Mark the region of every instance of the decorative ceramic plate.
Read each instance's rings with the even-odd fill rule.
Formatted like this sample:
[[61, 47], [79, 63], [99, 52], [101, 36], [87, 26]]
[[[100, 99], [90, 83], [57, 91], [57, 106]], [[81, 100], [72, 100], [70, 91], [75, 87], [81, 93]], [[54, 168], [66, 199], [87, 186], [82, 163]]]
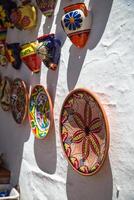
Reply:
[[19, 124], [23, 123], [23, 122], [25, 119], [27, 113], [28, 101], [28, 93], [26, 87], [25, 82], [18, 78], [14, 80], [12, 84], [11, 91], [11, 109], [14, 120]]
[[11, 82], [9, 78], [7, 77], [3, 77], [1, 81], [0, 90], [0, 96], [1, 106], [4, 111], [6, 111], [10, 110], [10, 101], [11, 87], [10, 89]]
[[66, 98], [63, 104], [60, 117], [60, 129], [61, 139], [66, 156], [73, 169], [83, 175], [92, 175], [99, 171], [100, 167], [102, 166], [107, 155], [109, 144], [109, 131], [107, 118], [103, 109], [101, 105], [95, 95], [89, 91], [84, 89], [76, 89], [69, 94]]
[[52, 104], [51, 99], [46, 89], [41, 85], [37, 85], [32, 89], [31, 93], [29, 105], [29, 117], [30, 123], [32, 130], [32, 131], [38, 139], [42, 139], [46, 137], [50, 129], [50, 127], [52, 119]]

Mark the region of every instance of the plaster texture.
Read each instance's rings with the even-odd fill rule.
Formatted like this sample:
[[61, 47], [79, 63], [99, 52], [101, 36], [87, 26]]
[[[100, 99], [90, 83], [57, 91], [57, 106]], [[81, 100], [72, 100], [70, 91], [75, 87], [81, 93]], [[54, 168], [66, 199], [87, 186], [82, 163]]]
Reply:
[[[39, 10], [38, 15], [39, 19], [37, 28], [33, 31], [20, 31], [16, 29], [10, 30], [8, 32], [7, 42], [18, 42], [23, 43], [35, 40], [37, 36], [41, 35], [44, 33], [55, 32], [57, 37], [61, 40], [62, 45], [61, 57], [58, 70], [53, 72], [42, 66], [41, 72], [38, 74], [31, 73], [24, 63], [19, 71], [14, 70], [10, 65], [6, 68], [0, 68], [1, 75], [6, 75], [13, 79], [20, 76], [27, 84], [29, 91], [36, 84], [41, 83], [47, 88], [52, 98], [54, 106], [54, 126], [52, 131], [45, 140], [39, 140], [35, 139], [32, 133], [27, 119], [23, 125], [17, 125], [13, 119], [10, 112], [3, 112], [0, 107], [0, 152], [5, 153], [5, 160], [6, 164], [12, 173], [11, 184], [15, 185], [19, 182], [21, 193], [21, 200], [94, 200], [134, 200], [134, 121], [134, 61], [133, 63], [134, 56], [134, 0], [120, 0], [116, 1], [108, 0], [98, 0], [84, 1], [87, 6], [91, 6], [93, 14], [93, 23], [90, 38], [84, 49], [77, 49], [66, 36], [61, 26], [60, 20], [63, 13], [63, 7], [77, 1], [62, 0], [58, 0], [56, 6], [55, 12], [52, 18], [46, 19]], [[61, 147], [59, 129], [59, 115], [63, 101], [69, 91], [79, 87], [84, 87], [95, 92], [101, 101], [107, 114], [110, 127], [110, 144], [109, 155], [101, 170], [96, 175], [89, 177], [84, 177], [73, 171], [66, 161]]]

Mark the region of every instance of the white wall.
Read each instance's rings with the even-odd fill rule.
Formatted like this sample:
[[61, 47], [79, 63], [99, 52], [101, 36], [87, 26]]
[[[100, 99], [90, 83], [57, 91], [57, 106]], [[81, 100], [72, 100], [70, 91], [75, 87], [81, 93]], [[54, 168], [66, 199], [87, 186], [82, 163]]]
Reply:
[[[19, 77], [26, 81], [29, 88], [38, 83], [40, 83], [47, 87], [54, 103], [54, 112], [55, 124], [53, 130], [49, 135], [47, 139], [40, 141], [34, 138], [29, 126], [28, 120], [22, 125], [18, 125], [14, 122], [11, 113], [3, 112], [0, 107], [0, 151], [4, 152], [6, 163], [12, 173], [11, 183], [14, 185], [19, 181], [22, 200], [74, 200], [78, 199], [89, 200], [109, 200], [113, 199], [126, 200], [134, 200], [134, 122], [134, 64], [133, 60], [134, 56], [134, 0], [120, 0], [112, 2], [112, 0], [91, 0], [90, 4], [92, 8], [94, 17], [92, 30], [90, 39], [84, 49], [78, 49], [72, 45], [70, 41], [66, 36], [61, 27], [60, 20], [63, 13], [63, 7], [71, 3], [69, 0], [58, 0], [53, 18], [45, 19], [39, 11], [39, 21], [38, 26], [34, 32], [22, 31], [21, 33], [18, 29], [9, 30], [7, 42], [20, 42], [21, 44], [25, 42], [35, 40], [36, 36], [44, 33], [55, 32], [57, 37], [61, 39], [62, 45], [62, 49], [60, 62], [58, 70], [55, 72], [50, 71], [42, 65], [42, 71], [38, 74], [32, 74], [23, 63], [20, 71], [16, 71], [10, 66], [6, 68], [0, 68], [1, 73], [8, 76], [13, 79]], [[84, 177], [74, 172], [65, 159], [64, 155], [61, 148], [59, 133], [59, 114], [63, 100], [71, 89], [79, 87], [85, 87], [90, 89], [97, 93], [106, 111], [109, 121], [111, 138], [110, 142], [109, 157], [102, 168], [99, 173], [91, 177]], [[89, 1], [83, 1], [88, 5]]]

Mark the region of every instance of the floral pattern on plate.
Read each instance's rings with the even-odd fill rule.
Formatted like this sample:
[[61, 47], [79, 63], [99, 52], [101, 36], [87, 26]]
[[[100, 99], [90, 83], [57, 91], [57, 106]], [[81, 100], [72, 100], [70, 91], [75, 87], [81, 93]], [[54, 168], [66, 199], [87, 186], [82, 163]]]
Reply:
[[109, 143], [109, 136], [108, 125], [106, 117], [102, 108], [100, 104], [94, 95], [88, 91], [83, 89], [76, 89], [70, 93], [64, 101], [61, 113], [60, 120], [60, 127], [61, 139], [66, 156], [72, 166], [75, 170], [83, 175], [91, 175], [95, 173], [99, 170], [103, 163], [106, 157], [108, 149]]

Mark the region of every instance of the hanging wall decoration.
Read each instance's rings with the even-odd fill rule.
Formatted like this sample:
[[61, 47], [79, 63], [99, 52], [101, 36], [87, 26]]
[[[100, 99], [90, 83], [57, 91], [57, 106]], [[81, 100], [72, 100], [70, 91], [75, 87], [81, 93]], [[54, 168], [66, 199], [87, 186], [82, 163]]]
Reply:
[[10, 20], [10, 17], [12, 10], [16, 8], [17, 6], [15, 2], [11, 0], [1, 0], [0, 3], [0, 64], [1, 66], [5, 66], [7, 65], [6, 52], [6, 46], [5, 41], [6, 43], [7, 29], [13, 26], [12, 25], [12, 24]]
[[10, 89], [11, 82], [9, 78], [7, 77], [3, 77], [1, 82], [0, 89], [0, 98], [1, 106], [4, 111], [6, 111], [10, 110], [10, 101], [11, 87]]
[[36, 138], [40, 139], [44, 139], [48, 134], [52, 123], [53, 118], [52, 117], [52, 104], [51, 99], [48, 92], [47, 91], [42, 85], [36, 85], [32, 90], [30, 98], [29, 107], [29, 117], [30, 123], [32, 130], [32, 131], [36, 137]]
[[7, 58], [8, 60], [12, 65], [15, 69], [20, 69], [21, 65], [20, 50], [21, 50], [20, 45], [19, 43], [10, 43], [12, 44], [7, 44]]
[[40, 71], [41, 65], [41, 59], [36, 53], [36, 44], [37, 46], [36, 42], [32, 42], [30, 43], [26, 43], [28, 44], [21, 45], [21, 50], [20, 55], [21, 59], [28, 67], [31, 71], [35, 72], [35, 73]]
[[49, 35], [44, 35], [38, 38], [37, 37], [38, 42], [36, 47], [36, 51], [37, 53], [43, 61], [47, 68], [54, 70], [56, 70], [59, 62], [61, 49], [61, 44], [60, 40], [56, 39], [55, 40], [55, 35], [53, 34], [47, 34]]
[[16, 123], [21, 124], [23, 123], [25, 119], [27, 114], [28, 102], [28, 93], [25, 82], [18, 78], [14, 80], [11, 87], [11, 110], [13, 117], [16, 122]]
[[64, 151], [67, 158], [73, 169], [83, 175], [92, 175], [99, 171], [105, 160], [107, 155], [109, 144], [109, 131], [107, 118], [103, 108], [98, 99], [93, 93], [85, 89], [76, 89], [71, 92], [66, 98], [63, 104], [60, 117], [60, 128], [61, 140]]
[[56, 0], [36, 0], [38, 6], [41, 11], [44, 15], [49, 17], [53, 15], [51, 14], [53, 14], [56, 2]]
[[3, 42], [1, 43], [5, 43], [7, 33], [7, 29], [10, 28], [14, 27], [13, 26], [11, 22], [10, 17], [12, 11], [17, 8], [17, 6], [16, 2], [15, 2], [11, 0], [1, 0], [0, 3], [0, 43]]
[[7, 66], [8, 62], [7, 56], [7, 52], [6, 45], [4, 43], [0, 43], [0, 65], [3, 67]]
[[34, 28], [37, 24], [37, 11], [34, 5], [31, 4], [27, 2], [28, 3], [25, 3], [20, 6], [16, 9], [13, 10], [11, 16], [11, 20], [12, 22], [16, 27], [17, 28], [21, 30], [30, 30]]
[[91, 15], [91, 11], [88, 11], [84, 3], [78, 3], [65, 7], [64, 10], [65, 14], [64, 15], [61, 22], [64, 30], [72, 42], [75, 46], [80, 48], [84, 47], [88, 39], [90, 33], [91, 27], [91, 20], [92, 22]]
[[12, 28], [13, 26], [13, 25], [10, 18], [12, 11], [17, 8], [17, 6], [16, 2], [15, 2], [11, 0], [1, 0], [0, 3], [0, 27], [3, 29], [7, 30], [7, 28]]

